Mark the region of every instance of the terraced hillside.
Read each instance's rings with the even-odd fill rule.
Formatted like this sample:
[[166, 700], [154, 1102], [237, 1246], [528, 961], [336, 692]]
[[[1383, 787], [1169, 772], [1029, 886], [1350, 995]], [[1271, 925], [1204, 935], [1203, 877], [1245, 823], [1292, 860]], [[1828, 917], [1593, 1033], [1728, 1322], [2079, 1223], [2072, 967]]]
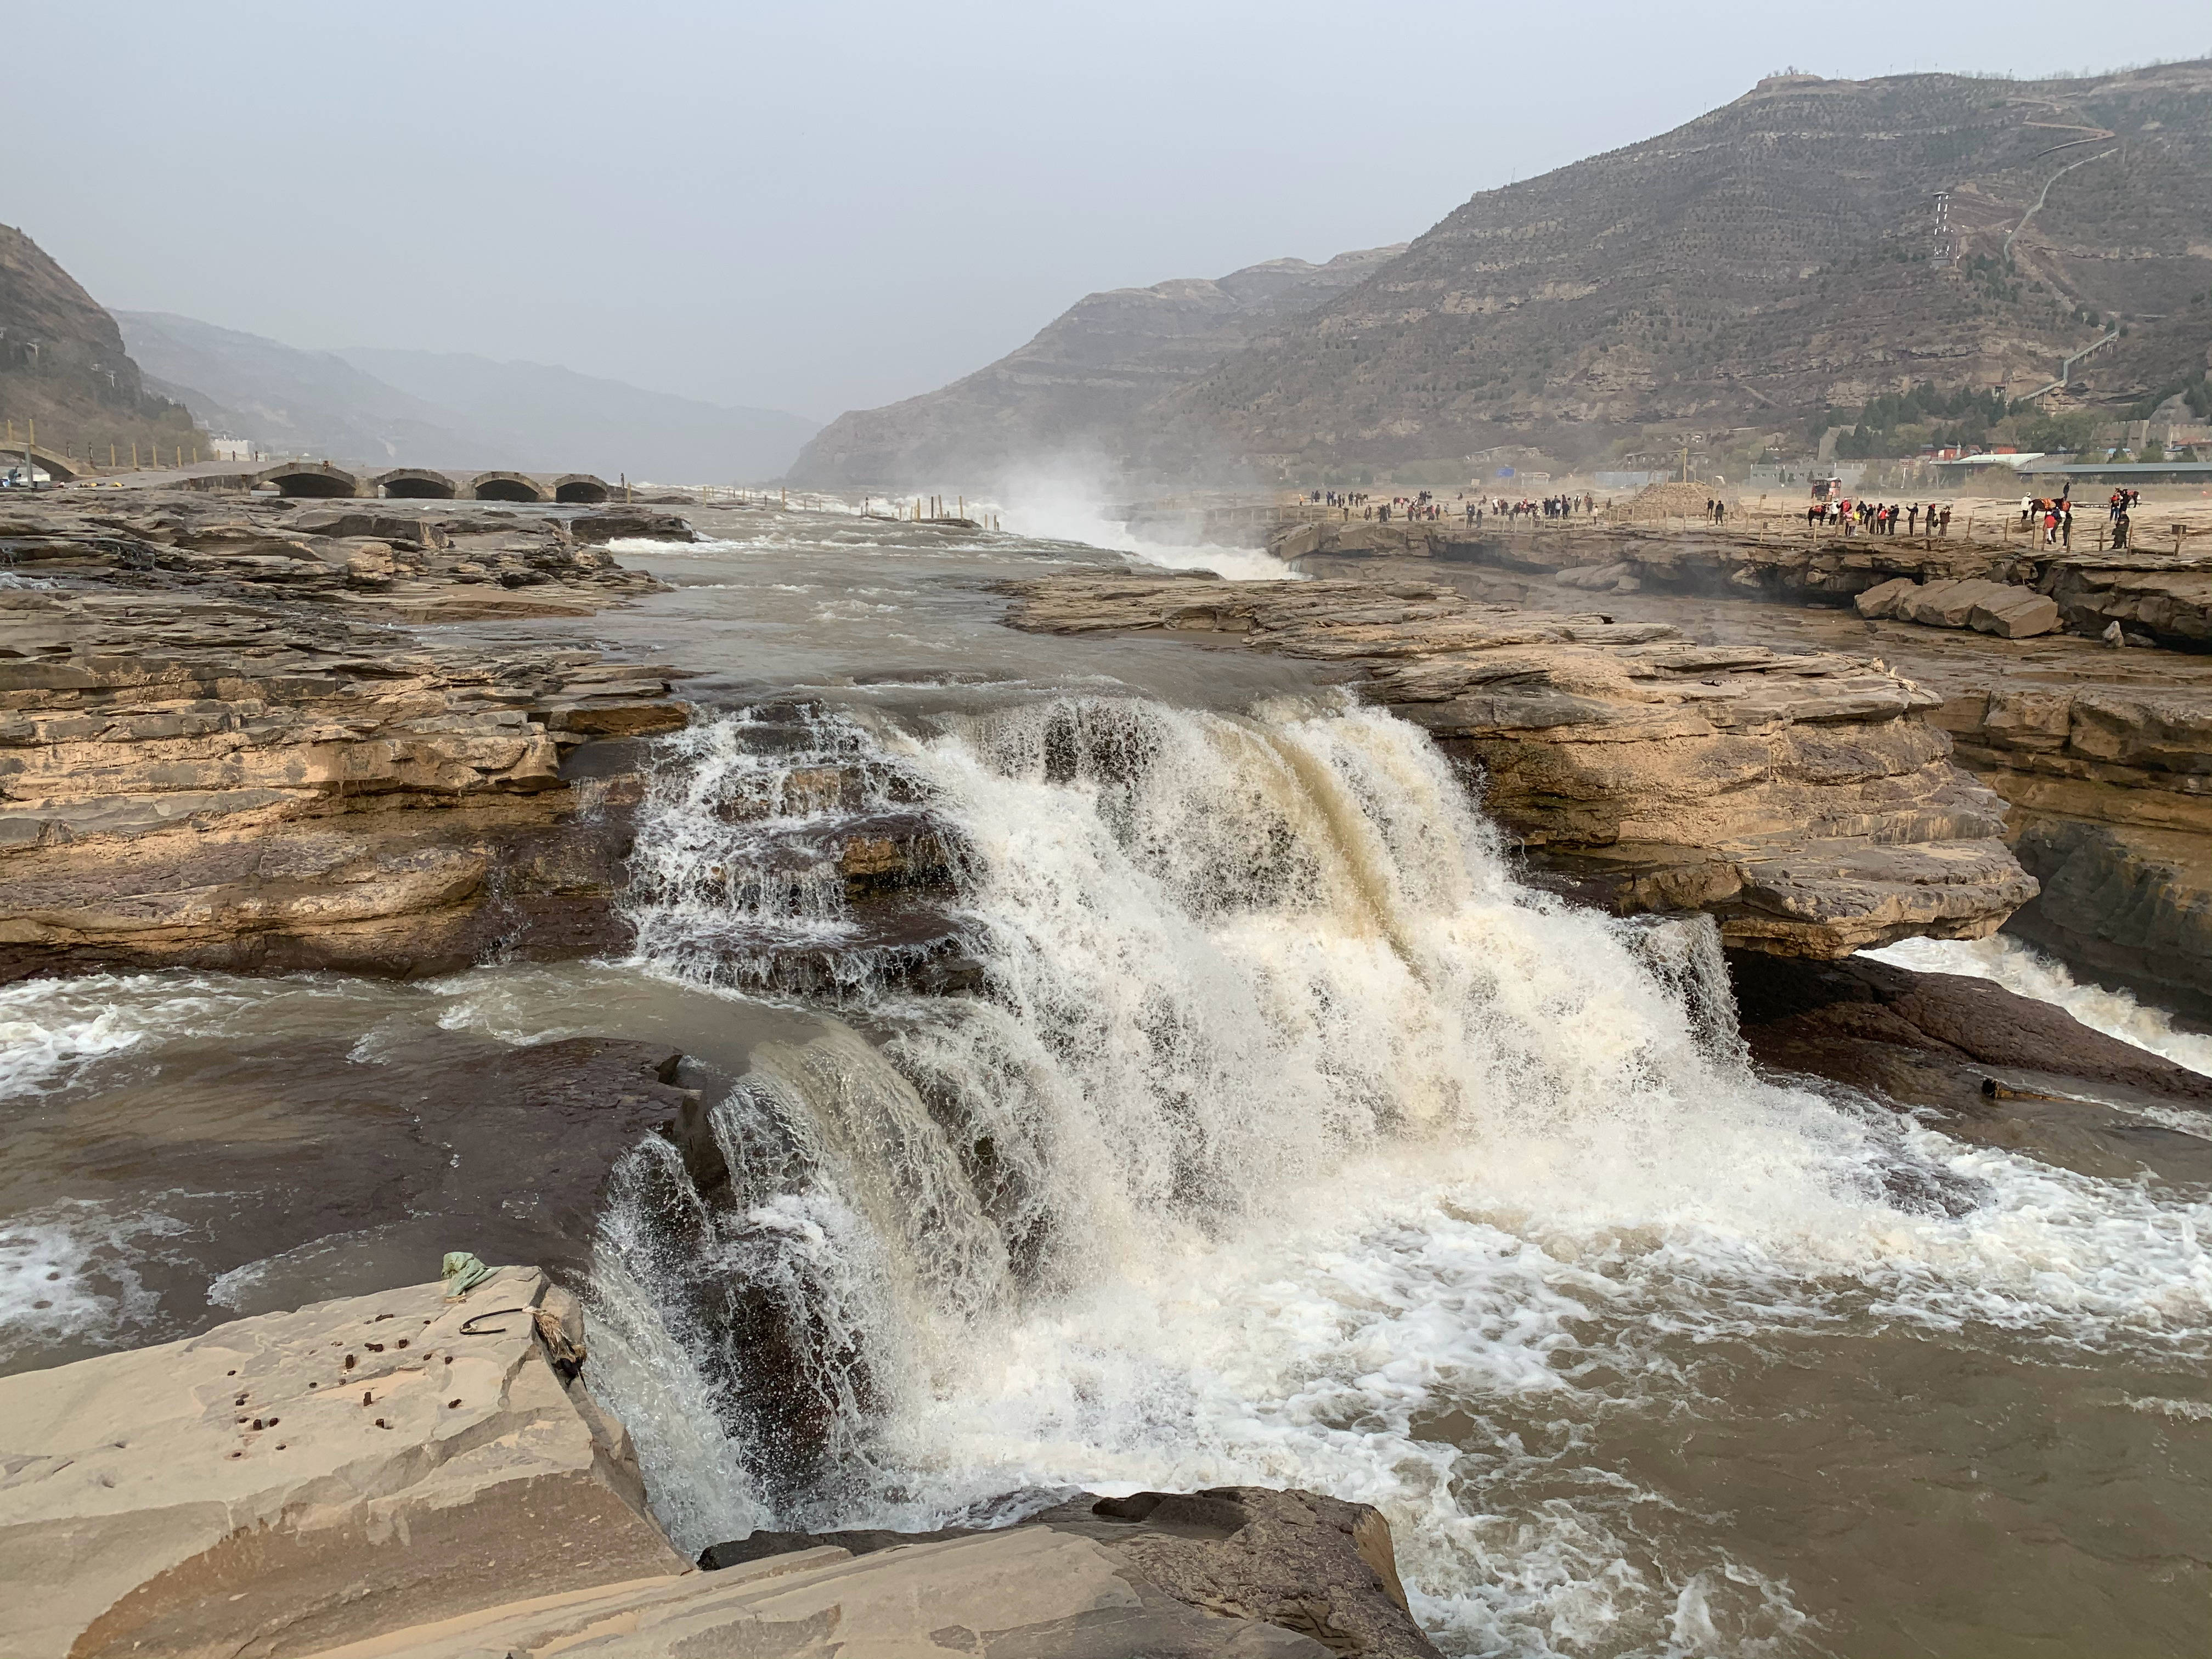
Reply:
[[[1650, 425], [1800, 428], [1823, 408], [1926, 380], [2027, 393], [2054, 379], [2062, 358], [2124, 324], [2128, 334], [2077, 367], [2083, 397], [2118, 405], [2202, 370], [2212, 326], [2212, 61], [2077, 79], [2026, 82], [1922, 74], [1856, 82], [1783, 76], [1673, 132], [1475, 197], [1364, 280], [1170, 394], [1144, 421], [1146, 459], [1166, 471], [1217, 446], [1321, 462], [1462, 456], [1504, 441], [1536, 441], [1571, 457], [1592, 457]], [[1937, 191], [1948, 191], [1954, 257], [1938, 261]]]

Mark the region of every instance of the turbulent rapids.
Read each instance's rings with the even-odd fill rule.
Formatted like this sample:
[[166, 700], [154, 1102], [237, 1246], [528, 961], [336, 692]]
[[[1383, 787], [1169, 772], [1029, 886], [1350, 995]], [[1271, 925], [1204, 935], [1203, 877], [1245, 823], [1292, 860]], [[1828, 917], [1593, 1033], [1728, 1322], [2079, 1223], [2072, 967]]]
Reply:
[[1300, 1484], [1379, 1504], [1395, 1521], [1417, 1612], [1450, 1649], [1476, 1652], [1783, 1650], [1810, 1631], [1784, 1577], [1739, 1561], [1723, 1517], [1659, 1490], [1663, 1420], [1686, 1410], [1728, 1424], [1786, 1406], [1771, 1377], [1802, 1365], [1867, 1364], [1921, 1344], [2110, 1345], [2157, 1365], [2201, 1364], [2212, 1293], [2198, 1206], [1954, 1143], [1837, 1089], [1756, 1077], [1742, 1056], [1710, 924], [1612, 921], [1520, 884], [1466, 787], [1419, 732], [1379, 713], [1288, 699], [1236, 717], [1118, 697], [1066, 698], [908, 726], [792, 704], [744, 710], [666, 740], [636, 847], [638, 968], [730, 995], [806, 992], [835, 1003], [811, 1037], [756, 1044], [745, 1075], [623, 1161], [595, 1250], [596, 1313], [662, 1514], [687, 1547], [763, 1527], [918, 1526], [1022, 1513], [1070, 1486]]
[[[686, 730], [582, 745], [568, 767], [599, 866], [544, 860], [532, 916], [565, 927], [560, 893], [609, 877], [561, 951], [494, 929], [466, 971], [400, 977], [180, 968], [23, 980], [0, 988], [0, 1378], [427, 1279], [447, 1249], [544, 1267], [590, 1303], [589, 1383], [635, 1437], [656, 1514], [685, 1551], [769, 1531], [1017, 1520], [1067, 1492], [1299, 1486], [1383, 1510], [1415, 1613], [1449, 1655], [1634, 1656], [2008, 1652], [2199, 1650], [2212, 1522], [2212, 1304], [2202, 1092], [2129, 1097], [2125, 1054], [2039, 1082], [2030, 1061], [1945, 1061], [1978, 1109], [1980, 1066], [2023, 1091], [1964, 1115], [1776, 1036], [1777, 963], [1723, 955], [1706, 921], [1618, 921], [1534, 887], [1446, 749], [1410, 722], [1342, 697], [1315, 660], [1161, 630], [1048, 635], [1007, 626], [1004, 583], [1121, 566], [1094, 547], [852, 517], [727, 513], [728, 539], [629, 547], [670, 589], [572, 625], [600, 649], [690, 669]], [[2207, 1040], [2154, 1009], [2068, 980], [2004, 939], [1885, 951], [1911, 967], [1985, 974], [2136, 1044], [2201, 1065]], [[1793, 1054], [1885, 1094], [1761, 1066]], [[1829, 1032], [1905, 1004], [1822, 1004]]]

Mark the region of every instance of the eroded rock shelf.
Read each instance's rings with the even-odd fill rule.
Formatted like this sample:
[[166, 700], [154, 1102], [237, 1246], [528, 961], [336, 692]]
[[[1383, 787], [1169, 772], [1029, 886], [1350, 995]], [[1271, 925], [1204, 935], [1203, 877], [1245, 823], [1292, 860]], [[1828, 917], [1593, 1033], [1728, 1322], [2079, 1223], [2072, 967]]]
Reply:
[[1789, 955], [1835, 957], [1911, 934], [1972, 939], [1995, 930], [2036, 888], [2002, 842], [2002, 802], [1951, 763], [1949, 738], [1924, 717], [1942, 699], [1866, 659], [1694, 644], [1671, 625], [1482, 605], [1436, 584], [1316, 581], [1279, 585], [1118, 575], [1066, 577], [1009, 585], [1017, 626], [1053, 631], [1152, 629], [1319, 659], [1339, 666], [1360, 695], [1420, 725], [1480, 775], [1483, 805], [1534, 861], [1621, 911], [1697, 909], [1716, 915], [1729, 945]]
[[[78, 580], [0, 590], [0, 976], [115, 966], [322, 967], [414, 975], [470, 965], [497, 941], [527, 954], [585, 955], [612, 938], [607, 903], [619, 884], [623, 806], [635, 793], [617, 768], [572, 781], [563, 765], [585, 744], [673, 729], [687, 719], [666, 671], [614, 663], [574, 646], [439, 641], [404, 624], [479, 616], [489, 595], [529, 595], [523, 615], [580, 615], [657, 585], [562, 531], [529, 532], [538, 562], [467, 544], [486, 537], [390, 514], [324, 514], [331, 531], [379, 530], [389, 539], [288, 538], [230, 507], [187, 504], [134, 516], [127, 531], [91, 510], [50, 511], [36, 545], [1, 539], [29, 568]], [[478, 574], [514, 560], [512, 590]], [[302, 515], [283, 520], [288, 532], [322, 522]]]

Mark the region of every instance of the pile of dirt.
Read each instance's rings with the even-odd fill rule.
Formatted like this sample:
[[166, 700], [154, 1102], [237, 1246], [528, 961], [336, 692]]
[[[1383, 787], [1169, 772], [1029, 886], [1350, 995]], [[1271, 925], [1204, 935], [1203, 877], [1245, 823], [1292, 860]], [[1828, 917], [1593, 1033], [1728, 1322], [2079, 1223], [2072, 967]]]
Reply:
[[1700, 518], [1705, 515], [1717, 492], [1711, 485], [1696, 483], [1668, 482], [1649, 485], [1626, 501], [1615, 505], [1613, 517], [1627, 520], [1654, 520], [1676, 517]]

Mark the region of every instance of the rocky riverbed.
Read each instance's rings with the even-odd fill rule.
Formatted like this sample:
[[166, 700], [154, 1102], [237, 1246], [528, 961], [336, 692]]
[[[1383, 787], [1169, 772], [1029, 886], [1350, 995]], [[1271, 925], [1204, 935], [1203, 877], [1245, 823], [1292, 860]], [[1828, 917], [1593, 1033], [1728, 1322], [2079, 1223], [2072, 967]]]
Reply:
[[601, 531], [690, 535], [667, 515], [590, 516], [512, 525], [508, 514], [440, 518], [384, 512], [301, 513], [188, 495], [108, 513], [102, 507], [16, 509], [0, 526], [0, 555], [36, 581], [0, 589], [0, 979], [108, 966], [182, 965], [428, 973], [467, 965], [495, 948], [573, 957], [611, 945], [607, 902], [619, 884], [623, 809], [636, 792], [617, 768], [580, 780], [569, 764], [584, 744], [667, 731], [685, 720], [667, 675], [565, 644], [493, 652], [438, 641], [407, 624], [483, 617], [581, 616], [657, 586], [591, 544]]
[[[1450, 562], [1291, 585], [1164, 576], [1072, 544], [757, 507], [629, 522], [605, 565], [588, 515], [306, 510], [192, 497], [118, 525], [47, 521], [11, 589], [14, 868], [6, 1111], [0, 1411], [39, 1478], [9, 1486], [40, 1651], [184, 1651], [189, 1626], [274, 1653], [690, 1652], [769, 1624], [805, 1644], [834, 1608], [850, 1639], [1058, 1652], [1079, 1637], [1182, 1652], [1622, 1652], [1664, 1642], [1692, 1603], [1714, 1651], [1793, 1651], [1813, 1619], [1838, 1652], [1958, 1648], [1997, 1630], [2166, 1632], [2190, 1610], [2153, 1572], [2164, 1525], [2191, 1534], [2204, 1486], [2158, 1415], [2196, 1410], [2206, 1082], [1994, 987], [1848, 955], [1885, 939], [1984, 934], [2029, 891], [1944, 680], [1887, 648], [1914, 623], [1748, 603], [1749, 639], [1506, 571], [1518, 594], [1465, 592]], [[541, 1304], [549, 1320], [458, 1322], [423, 1279], [453, 1247], [517, 1264], [463, 1307]], [[1956, 1501], [2018, 1506], [2052, 1542], [2033, 1563], [1955, 1519]], [[240, 520], [297, 544], [264, 567], [183, 544]], [[2020, 661], [2087, 643], [1926, 629], [1955, 650]], [[2062, 1413], [2063, 1453], [2000, 1429]], [[204, 1461], [216, 1509], [172, 1499]], [[433, 1390], [428, 1356], [477, 1380]], [[349, 1353], [362, 1389], [323, 1401]]]

